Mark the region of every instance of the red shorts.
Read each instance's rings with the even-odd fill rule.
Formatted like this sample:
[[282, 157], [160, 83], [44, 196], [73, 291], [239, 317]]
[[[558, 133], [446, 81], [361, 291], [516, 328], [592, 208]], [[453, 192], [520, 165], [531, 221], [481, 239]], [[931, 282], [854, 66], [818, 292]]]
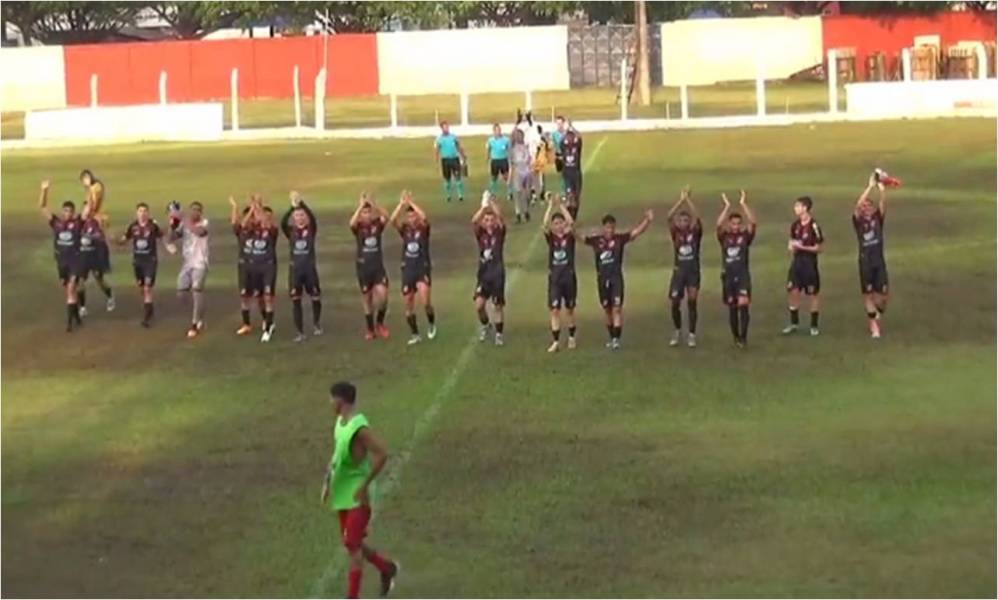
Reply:
[[370, 506], [360, 506], [346, 510], [339, 510], [338, 513], [344, 546], [349, 549], [359, 548], [367, 534], [367, 527], [371, 517], [371, 510]]

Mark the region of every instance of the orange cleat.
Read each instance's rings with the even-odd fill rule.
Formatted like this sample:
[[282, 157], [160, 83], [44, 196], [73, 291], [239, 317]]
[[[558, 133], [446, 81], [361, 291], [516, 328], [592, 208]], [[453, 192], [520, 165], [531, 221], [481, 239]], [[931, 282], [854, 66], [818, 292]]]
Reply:
[[236, 334], [242, 336], [250, 334], [253, 330], [252, 326], [243, 324], [236, 332]]
[[390, 335], [389, 329], [383, 324], [379, 324], [376, 329], [377, 335], [383, 339], [389, 339]]

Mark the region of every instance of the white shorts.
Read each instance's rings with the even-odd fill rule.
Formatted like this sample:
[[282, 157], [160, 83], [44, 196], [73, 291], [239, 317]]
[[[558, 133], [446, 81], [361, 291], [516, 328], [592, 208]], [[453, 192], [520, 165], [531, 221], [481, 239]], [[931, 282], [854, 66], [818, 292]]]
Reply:
[[207, 273], [207, 267], [193, 267], [184, 265], [178, 274], [177, 285], [177, 291], [188, 291], [192, 290], [199, 291], [203, 291]]
[[513, 170], [511, 183], [513, 190], [518, 192], [528, 190], [531, 188], [533, 180], [533, 173], [529, 168], [524, 170]]

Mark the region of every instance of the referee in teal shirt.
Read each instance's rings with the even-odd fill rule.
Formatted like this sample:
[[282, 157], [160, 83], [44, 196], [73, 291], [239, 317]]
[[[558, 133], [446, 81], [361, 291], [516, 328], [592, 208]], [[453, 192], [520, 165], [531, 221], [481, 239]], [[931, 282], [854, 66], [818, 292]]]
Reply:
[[463, 201], [465, 193], [464, 184], [462, 177], [462, 161], [466, 161], [466, 155], [457, 137], [450, 132], [449, 123], [443, 120], [440, 124], [441, 133], [436, 139], [434, 145], [435, 156], [439, 160], [444, 181], [444, 188], [445, 198], [447, 202], [451, 201], [453, 189], [456, 185], [459, 202]]

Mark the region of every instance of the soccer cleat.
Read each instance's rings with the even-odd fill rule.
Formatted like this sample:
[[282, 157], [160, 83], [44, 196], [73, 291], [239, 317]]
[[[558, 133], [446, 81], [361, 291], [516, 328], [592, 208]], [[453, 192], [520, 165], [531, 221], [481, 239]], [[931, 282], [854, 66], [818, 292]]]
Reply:
[[364, 334], [364, 339], [367, 341], [373, 341], [375, 338], [375, 334], [373, 331], [367, 330]]
[[421, 342], [422, 340], [421, 336], [417, 334], [412, 334], [414, 335], [411, 335], [407, 342], [407, 345], [412, 346], [417, 344]]
[[315, 336], [319, 336], [323, 335], [324, 332], [321, 326], [317, 325], [316, 325], [313, 330], [313, 335]]
[[116, 304], [114, 296], [111, 296], [106, 299], [106, 312], [111, 312], [115, 310]]
[[608, 340], [605, 345], [605, 348], [610, 349], [614, 348], [613, 347], [613, 340], [611, 339], [612, 340]]
[[198, 335], [199, 331], [197, 324], [192, 324], [188, 329], [186, 333], [186, 337], [190, 339], [195, 337]]
[[790, 324], [781, 330], [781, 335], [787, 335], [795, 333], [798, 329], [798, 325], [794, 324]]
[[516, 224], [521, 224], [522, 222], [522, 217], [520, 214], [516, 214]]
[[147, 319], [143, 319], [140, 323], [140, 325], [144, 328], [148, 328], [151, 326], [151, 322]]
[[693, 333], [689, 333], [687, 337], [687, 346], [690, 348], [694, 348], [697, 346], [696, 335]]
[[479, 342], [485, 342], [488, 336], [491, 329], [491, 325], [482, 325], [480, 329], [479, 338]]
[[494, 342], [495, 346], [504, 346], [504, 339], [503, 334], [499, 333], [495, 334]]
[[617, 350], [621, 349], [621, 343], [619, 339], [620, 338], [613, 338], [611, 341], [611, 350]]
[[79, 316], [82, 317], [86, 317], [88, 314], [87, 310], [85, 306], [81, 306], [80, 308], [79, 306]]
[[452, 200], [450, 196], [449, 196], [445, 198], [445, 202], [448, 203], [450, 203]]
[[204, 321], [202, 320], [198, 320], [194, 325], [199, 333], [204, 330], [205, 326]]
[[811, 327], [810, 330], [810, 334], [812, 337], [817, 336], [820, 334], [819, 328], [817, 327]]
[[459, 203], [460, 202], [464, 202], [464, 197], [462, 196], [458, 198]]
[[390, 337], [390, 333], [388, 327], [383, 324], [379, 324], [376, 328], [376, 332], [378, 336], [383, 339], [387, 339]]
[[567, 345], [568, 349], [575, 349], [576, 347], [576, 339], [573, 335], [568, 338], [568, 343]]
[[236, 332], [236, 335], [244, 336], [252, 333], [253, 328], [247, 324], [242, 324]]
[[381, 597], [387, 597], [394, 588], [396, 579], [400, 571], [400, 564], [394, 561], [391, 561], [389, 571], [380, 573], [381, 585]]
[[743, 348], [744, 344], [740, 337], [735, 337], [734, 340], [734, 345], [738, 348]]
[[879, 339], [881, 336], [881, 331], [879, 323], [877, 320], [871, 320], [869, 325], [871, 336], [871, 338], [875, 339]]
[[431, 340], [435, 338], [437, 334], [437, 330], [435, 324], [431, 324], [428, 329], [427, 334], [427, 338]]
[[304, 333], [299, 332], [294, 336], [293, 341], [296, 343], [301, 343], [305, 341], [307, 339]]
[[681, 334], [680, 330], [676, 330], [672, 336], [669, 342], [669, 347], [675, 347], [680, 344]]
[[266, 343], [270, 341], [275, 329], [275, 325], [271, 324], [269, 327], [265, 327], [260, 339], [261, 343]]
[[531, 216], [529, 212], [524, 213], [524, 217], [525, 221], [529, 223], [531, 219]]
[[560, 349], [560, 345], [558, 341], [553, 341], [550, 345], [547, 350], [548, 353], [555, 353], [559, 351]]

